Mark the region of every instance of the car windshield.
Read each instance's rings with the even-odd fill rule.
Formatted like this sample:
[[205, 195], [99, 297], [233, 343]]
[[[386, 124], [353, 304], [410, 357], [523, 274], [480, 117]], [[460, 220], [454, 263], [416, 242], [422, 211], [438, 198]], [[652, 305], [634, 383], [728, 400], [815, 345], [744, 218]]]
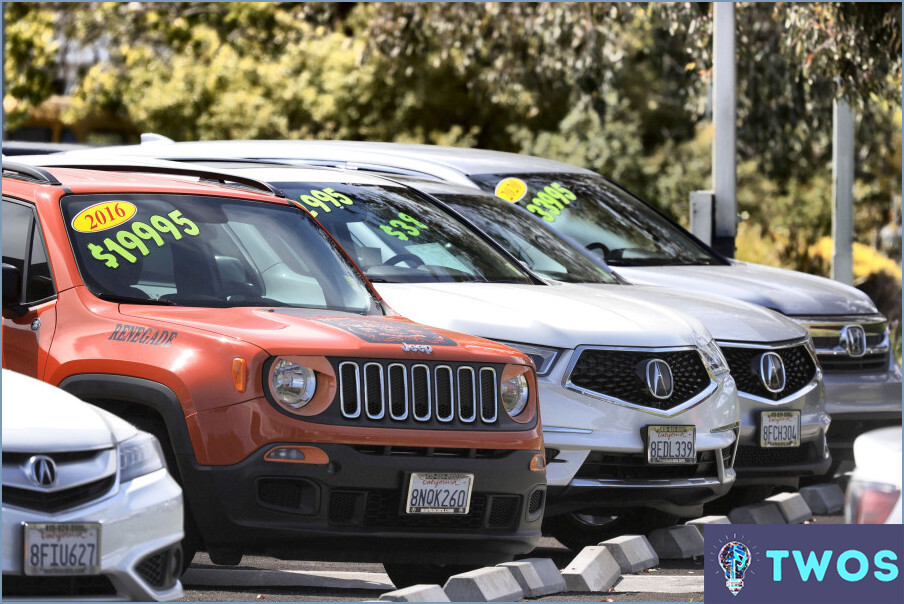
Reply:
[[254, 306], [283, 306], [334, 310], [366, 314], [382, 314], [381, 306], [358, 271], [325, 232], [307, 214], [290, 205], [204, 196], [153, 194], [73, 195], [62, 198], [62, 208], [76, 262], [87, 288], [99, 298], [119, 302], [211, 307]]
[[472, 231], [469, 227], [433, 205], [415, 191], [399, 186], [329, 183], [295, 183], [273, 183], [301, 207], [308, 208], [358, 264], [370, 280], [377, 283], [469, 282], [533, 283], [530, 277]]
[[476, 175], [470, 176], [480, 187], [518, 204], [541, 218], [554, 228], [600, 256], [611, 266], [634, 266], [724, 264], [724, 262], [694, 241], [686, 233], [639, 199], [597, 175], [566, 173], [528, 173], [530, 174]]
[[530, 269], [550, 279], [574, 283], [617, 283], [617, 279], [584, 255], [553, 229], [547, 228], [527, 213], [494, 196], [483, 194], [434, 193], [432, 195], [443, 201], [489, 235], [500, 245]]

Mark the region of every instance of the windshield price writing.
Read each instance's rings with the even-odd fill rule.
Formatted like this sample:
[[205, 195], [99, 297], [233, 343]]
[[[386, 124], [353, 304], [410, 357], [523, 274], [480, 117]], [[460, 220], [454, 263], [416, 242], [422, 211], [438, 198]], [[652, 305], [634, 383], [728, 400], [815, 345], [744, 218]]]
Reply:
[[[162, 247], [165, 243], [165, 239], [160, 234], [170, 234], [174, 240], [182, 240], [183, 234], [196, 237], [200, 232], [198, 226], [192, 221], [182, 216], [181, 211], [175, 210], [168, 214], [168, 218], [160, 215], [154, 215], [149, 218], [150, 226], [146, 223], [136, 221], [131, 224], [131, 229], [124, 229], [117, 232], [114, 239], [109, 237], [102, 242], [106, 249], [100, 245], [89, 243], [87, 247], [91, 252], [94, 258], [105, 263], [108, 268], [118, 268], [120, 258], [130, 263], [136, 263], [137, 257], [128, 250], [140, 252], [144, 257], [150, 253], [150, 248], [144, 243], [153, 241], [157, 247]], [[182, 226], [181, 231], [176, 225]]]

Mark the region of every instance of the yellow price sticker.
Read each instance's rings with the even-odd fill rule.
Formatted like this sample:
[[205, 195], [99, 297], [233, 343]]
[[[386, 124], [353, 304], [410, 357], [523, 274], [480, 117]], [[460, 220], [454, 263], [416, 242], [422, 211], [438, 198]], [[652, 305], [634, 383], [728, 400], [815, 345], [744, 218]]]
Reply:
[[130, 220], [138, 211], [134, 204], [124, 201], [105, 201], [91, 206], [81, 211], [72, 219], [72, 228], [77, 231], [85, 233], [98, 232], [119, 226]]
[[523, 180], [516, 178], [506, 178], [498, 183], [495, 189], [495, 194], [501, 198], [512, 203], [515, 203], [521, 200], [527, 192], [527, 185]]

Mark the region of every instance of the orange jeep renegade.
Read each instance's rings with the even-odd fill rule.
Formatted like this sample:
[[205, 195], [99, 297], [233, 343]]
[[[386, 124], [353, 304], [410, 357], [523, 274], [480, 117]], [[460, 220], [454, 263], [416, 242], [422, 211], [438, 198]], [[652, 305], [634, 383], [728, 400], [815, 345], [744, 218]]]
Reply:
[[338, 246], [309, 214], [252, 181], [213, 182], [224, 177], [186, 168], [179, 176], [124, 174], [64, 168], [46, 170], [6, 162], [3, 166], [3, 366], [44, 380], [119, 415], [158, 436], [186, 496], [186, 561], [198, 548], [207, 550], [215, 563], [237, 564], [244, 552], [294, 559], [380, 561], [397, 584], [509, 559], [532, 549], [538, 540], [545, 498], [545, 466], [534, 371], [527, 357], [495, 342], [414, 324], [391, 311]]

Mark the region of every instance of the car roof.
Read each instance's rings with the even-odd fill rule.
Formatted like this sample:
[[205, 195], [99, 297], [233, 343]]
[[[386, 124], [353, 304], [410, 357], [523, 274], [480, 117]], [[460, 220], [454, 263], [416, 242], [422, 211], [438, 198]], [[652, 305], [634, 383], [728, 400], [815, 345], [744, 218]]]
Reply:
[[[36, 168], [8, 161], [3, 163], [3, 176], [6, 186], [17, 182], [27, 186], [47, 185], [64, 187], [67, 191], [75, 194], [94, 193], [139, 193], [144, 192], [213, 195], [254, 199], [271, 202], [276, 201], [276, 197], [262, 189], [253, 192], [246, 185], [239, 188], [222, 184], [218, 182], [206, 182], [195, 179], [191, 180], [184, 175], [144, 173], [136, 166], [136, 171], [110, 171], [68, 167], [48, 167]], [[56, 157], [55, 154], [37, 157]]]
[[595, 174], [588, 170], [564, 163], [532, 156], [505, 152], [433, 145], [354, 141], [303, 140], [251, 140], [172, 142], [156, 140], [142, 144], [100, 148], [74, 154], [88, 153], [93, 156], [105, 154], [143, 156], [170, 159], [224, 158], [237, 157], [322, 162], [332, 166], [343, 165], [354, 168], [356, 163], [363, 167], [384, 166], [472, 186], [466, 175], [542, 172]]

